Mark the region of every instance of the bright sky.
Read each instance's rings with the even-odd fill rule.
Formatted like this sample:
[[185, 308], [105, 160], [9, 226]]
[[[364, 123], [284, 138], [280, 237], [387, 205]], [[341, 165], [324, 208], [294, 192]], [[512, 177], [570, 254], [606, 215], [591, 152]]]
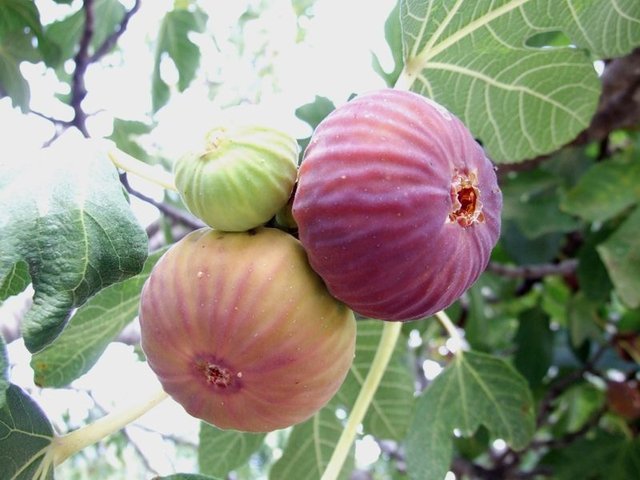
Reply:
[[[266, 62], [272, 66], [277, 89], [267, 85], [258, 105], [250, 108], [251, 115], [267, 118], [299, 137], [309, 135], [308, 127], [293, 116], [294, 109], [319, 95], [328, 97], [335, 103], [344, 102], [351, 93], [383, 87], [383, 82], [371, 69], [371, 52], [375, 51], [390, 70], [390, 56], [384, 40], [384, 22], [395, 0], [316, 0], [314, 17], [308, 21], [306, 41], [296, 44], [296, 26], [290, 0], [271, 0], [264, 15], [246, 27], [245, 43], [253, 48], [266, 42]], [[250, 1], [202, 0], [198, 3], [206, 7], [215, 39], [205, 35], [193, 35], [202, 52], [202, 78], [222, 82], [215, 100], [209, 99], [206, 85], [201, 80], [180, 95], [173, 91], [170, 103], [157, 114], [158, 127], [144, 144], [168, 157], [177, 157], [201, 139], [201, 135], [215, 118], [216, 109], [232, 104], [238, 96], [253, 98], [261, 85], [250, 57], [238, 58], [228, 36]], [[153, 56], [148, 46], [165, 12], [172, 8], [173, 0], [145, 0], [121, 40], [122, 52], [104, 59], [112, 68], [91, 68], [86, 78], [89, 94], [85, 102], [86, 111], [96, 114], [90, 118], [89, 129], [94, 137], [110, 136], [113, 117], [146, 121], [145, 115], [151, 110], [150, 93]], [[157, 383], [146, 365], [137, 361], [131, 347], [113, 343], [93, 370], [73, 383], [76, 388], [89, 391], [102, 407], [110, 409], [135, 397], [143, 397]], [[93, 400], [86, 394], [68, 390], [38, 389], [33, 383], [28, 353], [20, 340], [9, 344], [10, 380], [29, 390], [56, 426], [63, 426], [62, 416], [68, 414], [72, 424], [82, 424]], [[12, 107], [8, 97], [0, 100], [0, 141], [7, 159], [30, 158], [55, 133], [51, 123], [34, 115], [25, 115]], [[25, 63], [20, 69], [31, 84], [31, 107], [36, 111], [69, 121], [72, 111], [54, 98], [54, 93], [67, 93], [64, 86], [44, 66]], [[144, 417], [143, 423], [152, 430], [180, 435], [196, 442], [198, 423], [169, 400]], [[174, 453], [160, 436], [139, 429], [130, 431], [130, 435], [141, 437], [140, 445], [146, 445], [154, 467], [161, 475], [193, 467], [171, 463]], [[38, 0], [42, 21], [49, 22], [66, 15], [71, 7], [44, 0]], [[375, 461], [380, 451], [370, 438], [359, 443], [358, 460], [361, 465]], [[133, 209], [144, 224], [158, 212], [136, 202]], [[175, 70], [169, 62], [162, 67], [163, 79], [175, 81]], [[10, 314], [7, 304], [0, 310], [0, 322], [6, 321]], [[75, 0], [72, 5], [77, 8], [82, 2]], [[122, 0], [128, 9], [132, 1]]]

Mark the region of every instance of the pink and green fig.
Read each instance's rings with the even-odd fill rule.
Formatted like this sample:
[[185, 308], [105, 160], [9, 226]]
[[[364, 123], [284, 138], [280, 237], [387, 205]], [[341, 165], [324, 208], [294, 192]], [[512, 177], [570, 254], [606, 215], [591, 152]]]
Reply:
[[260, 226], [269, 220], [287, 203], [296, 180], [299, 147], [296, 140], [285, 132], [266, 126], [233, 122], [228, 125], [213, 128], [208, 132], [204, 151], [186, 153], [174, 165], [176, 187], [189, 210], [211, 227], [223, 231], [245, 231]]
[[464, 293], [485, 269], [500, 233], [502, 198], [493, 165], [463, 123], [443, 107], [413, 92], [385, 89], [361, 95], [336, 109], [318, 125], [304, 154], [292, 210], [299, 232], [299, 238], [308, 254], [311, 265], [323, 279], [333, 295], [362, 315], [385, 320], [405, 321], [428, 316], [450, 305]]
[[310, 418], [331, 399], [342, 383], [354, 358], [356, 325], [352, 311], [331, 296], [321, 280], [310, 268], [303, 248], [296, 239], [280, 230], [265, 228], [239, 233], [226, 233], [204, 228], [191, 233], [169, 249], [155, 266], [142, 291], [140, 306], [141, 344], [149, 364], [167, 393], [183, 406], [188, 413], [220, 428], [252, 432], [265, 432], [290, 426]]

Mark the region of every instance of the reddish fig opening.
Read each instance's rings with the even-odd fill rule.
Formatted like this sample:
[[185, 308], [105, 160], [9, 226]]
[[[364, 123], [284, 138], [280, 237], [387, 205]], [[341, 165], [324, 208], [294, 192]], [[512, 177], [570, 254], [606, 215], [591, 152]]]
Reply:
[[455, 222], [464, 227], [468, 227], [476, 223], [480, 223], [484, 222], [484, 215], [482, 212], [482, 204], [480, 201], [480, 189], [477, 187], [478, 183], [477, 173], [475, 170], [468, 173], [460, 173], [457, 170], [452, 180], [451, 189], [452, 209], [448, 216], [447, 222], [451, 223]]
[[233, 377], [231, 371], [227, 368], [212, 362], [206, 361], [197, 361], [196, 366], [197, 370], [202, 373], [207, 384], [216, 386], [217, 387], [225, 389], [231, 385], [233, 381]]

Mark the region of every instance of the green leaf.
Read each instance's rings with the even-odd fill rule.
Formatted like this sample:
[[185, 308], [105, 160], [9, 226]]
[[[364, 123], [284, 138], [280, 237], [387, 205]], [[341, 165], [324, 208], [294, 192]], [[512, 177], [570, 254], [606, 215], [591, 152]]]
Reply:
[[549, 319], [540, 309], [535, 308], [523, 312], [519, 317], [519, 327], [515, 339], [516, 352], [514, 358], [514, 364], [517, 369], [528, 381], [530, 386], [534, 388], [541, 385], [543, 379], [552, 363], [553, 355], [553, 333], [549, 327]]
[[400, 4], [398, 1], [387, 18], [384, 28], [386, 41], [391, 51], [394, 67], [392, 71], [388, 72], [385, 71], [376, 55], [372, 53], [372, 65], [374, 69], [385, 81], [388, 87], [392, 87], [396, 82], [404, 66], [403, 60], [402, 43], [402, 30], [400, 20]]
[[407, 467], [411, 477], [422, 480], [441, 480], [448, 470], [452, 457], [452, 433], [457, 427], [464, 436], [470, 436], [483, 424], [495, 438], [500, 438], [515, 449], [522, 449], [528, 444], [534, 431], [534, 409], [532, 397], [526, 381], [505, 360], [475, 352], [466, 352], [456, 356], [452, 362], [427, 388], [418, 400], [417, 409], [406, 442]]
[[614, 233], [603, 243], [596, 247], [608, 271], [616, 290], [623, 302], [632, 308], [640, 307], [640, 207], [637, 207], [634, 211]]
[[[57, 67], [76, 54], [85, 25], [85, 13], [81, 7], [77, 12], [59, 21], [53, 22], [45, 28], [45, 35], [48, 41], [56, 45], [60, 51], [56, 62], [49, 62], [51, 67]], [[100, 20], [95, 22], [89, 50], [89, 55], [93, 54], [116, 29], [125, 14], [125, 7], [117, 0], [94, 0], [93, 5], [94, 17]]]
[[[413, 376], [405, 357], [407, 348], [405, 339], [400, 337], [363, 422], [364, 426], [364, 432], [376, 436], [377, 438], [399, 440], [403, 439], [409, 426], [415, 404]], [[335, 397], [346, 409], [350, 409], [353, 405], [367, 375], [379, 343], [383, 327], [383, 322], [376, 320], [363, 320], [358, 322], [358, 328], [355, 358], [351, 366], [345, 381]]]
[[545, 263], [553, 260], [557, 255], [559, 250], [565, 240], [565, 236], [558, 232], [554, 232], [531, 239], [524, 235], [515, 221], [504, 219], [502, 225], [500, 243], [511, 258], [519, 264], [525, 265], [530, 264]]
[[[298, 107], [295, 111], [295, 115], [309, 125], [313, 131], [324, 118], [335, 109], [335, 104], [325, 97], [319, 96], [316, 95], [313, 102]], [[300, 156], [302, 157], [311, 137], [311, 136], [301, 139], [297, 139], [300, 147]]]
[[586, 127], [595, 111], [600, 92], [600, 85], [590, 57], [585, 51], [578, 48], [531, 48], [526, 45], [527, 39], [543, 32], [563, 30], [577, 47], [589, 49], [599, 59], [624, 54], [640, 43], [640, 3], [635, 0], [595, 0], [579, 2], [559, 2], [555, 0], [500, 0], [489, 2], [402, 0], [401, 13], [406, 68], [400, 78], [400, 86], [409, 88], [443, 104], [464, 121], [476, 137], [481, 139], [490, 156], [497, 162], [514, 162], [548, 153], [569, 142]]
[[0, 32], [20, 30], [24, 27], [28, 27], [34, 33], [40, 32], [41, 28], [39, 13], [36, 4], [30, 0], [0, 0]]
[[4, 406], [6, 398], [6, 392], [9, 387], [8, 374], [9, 364], [4, 337], [0, 334], [0, 409]]
[[135, 140], [136, 137], [150, 133], [154, 127], [143, 122], [126, 120], [115, 118], [113, 125], [113, 132], [107, 139], [112, 140], [119, 149], [138, 159], [146, 161], [149, 158], [146, 152]]
[[245, 464], [253, 453], [257, 451], [263, 443], [266, 433], [248, 433], [231, 430], [221, 430], [202, 421], [200, 425], [198, 457], [199, 471], [209, 475], [225, 477], [233, 470]]
[[581, 439], [568, 446], [555, 450], [541, 462], [554, 468], [553, 478], [559, 480], [592, 479], [621, 480], [630, 480], [640, 478], [640, 438], [630, 439], [599, 431], [595, 437], [586, 439]]
[[562, 210], [592, 222], [603, 222], [615, 216], [640, 200], [640, 163], [631, 159], [617, 158], [593, 165], [580, 179], [576, 186], [567, 193], [561, 204]]
[[568, 306], [568, 312], [569, 332], [571, 343], [574, 348], [578, 348], [587, 340], [601, 338], [601, 333], [598, 324], [602, 322], [599, 317], [598, 310], [599, 305], [586, 297], [582, 291], [580, 291], [570, 299]]
[[34, 372], [34, 383], [41, 387], [64, 387], [89, 370], [96, 362], [109, 344], [113, 341], [126, 325], [132, 321], [137, 315], [141, 290], [153, 267], [167, 249], [162, 249], [149, 256], [141, 273], [104, 289], [88, 300], [71, 318], [60, 334], [55, 340], [32, 356], [31, 365]]
[[152, 80], [152, 97], [153, 111], [156, 112], [167, 103], [170, 95], [169, 85], [161, 77], [160, 65], [163, 57], [168, 56], [173, 62], [178, 72], [178, 89], [181, 93], [186, 89], [194, 78], [200, 62], [200, 50], [189, 38], [189, 32], [203, 32], [208, 16], [200, 10], [190, 11], [182, 9], [169, 11], [165, 16], [158, 33], [154, 68]]
[[[269, 480], [291, 479], [302, 480], [319, 480], [328, 464], [334, 449], [343, 430], [343, 426], [336, 416], [336, 405], [331, 401], [329, 404], [304, 423], [295, 426], [292, 430], [282, 456], [273, 466], [269, 473]], [[338, 478], [340, 480], [347, 480], [354, 467], [354, 454], [352, 448]]]
[[0, 98], [4, 96], [10, 96], [13, 107], [20, 107], [23, 112], [27, 112], [29, 108], [30, 94], [29, 84], [23, 76], [20, 70], [20, 63], [23, 61], [30, 61], [34, 62], [38, 60], [39, 56], [32, 44], [32, 36], [22, 31], [17, 31], [5, 32], [0, 29]]
[[17, 386], [11, 384], [6, 393], [6, 403], [0, 410], [0, 479], [29, 480], [36, 478], [53, 479], [53, 474], [51, 469], [45, 477], [36, 476], [39, 468], [44, 468], [43, 462], [54, 436], [52, 427], [45, 415], [35, 402]]
[[26, 262], [21, 261], [14, 264], [12, 269], [7, 274], [0, 286], [0, 303], [10, 296], [15, 295], [23, 291], [27, 287], [30, 282], [30, 277], [28, 271], [28, 266]]
[[23, 171], [0, 191], [0, 236], [3, 240], [3, 248], [0, 252], [0, 284], [4, 285], [6, 278], [14, 272], [16, 263], [27, 262], [35, 292], [33, 305], [24, 319], [23, 333], [26, 346], [33, 352], [42, 348], [59, 334], [73, 308], [80, 306], [91, 296], [103, 288], [136, 274], [141, 270], [147, 254], [147, 237], [130, 210], [115, 168], [108, 159], [104, 148], [90, 141], [81, 141], [67, 145], [62, 142], [42, 151], [40, 158], [23, 159]]

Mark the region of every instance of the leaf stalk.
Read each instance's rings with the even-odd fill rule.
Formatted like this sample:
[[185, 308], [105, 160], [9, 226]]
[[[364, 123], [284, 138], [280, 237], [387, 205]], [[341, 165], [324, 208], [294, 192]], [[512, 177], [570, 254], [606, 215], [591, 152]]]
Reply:
[[351, 411], [344, 429], [333, 452], [332, 456], [321, 479], [326, 480], [333, 480], [337, 479], [356, 436], [358, 427], [364, 418], [382, 378], [393, 352], [402, 327], [402, 322], [384, 322], [381, 338], [369, 371]]
[[108, 153], [109, 158], [115, 166], [119, 168], [135, 175], [148, 181], [156, 184], [168, 190], [177, 191], [172, 174], [164, 170], [156, 168], [134, 157], [119, 149], [115, 148]]
[[105, 437], [120, 430], [150, 410], [157, 405], [167, 397], [167, 393], [160, 389], [148, 398], [115, 411], [103, 417], [92, 423], [63, 436], [55, 437], [51, 445], [54, 466], [57, 466], [74, 454], [91, 445], [99, 441]]

